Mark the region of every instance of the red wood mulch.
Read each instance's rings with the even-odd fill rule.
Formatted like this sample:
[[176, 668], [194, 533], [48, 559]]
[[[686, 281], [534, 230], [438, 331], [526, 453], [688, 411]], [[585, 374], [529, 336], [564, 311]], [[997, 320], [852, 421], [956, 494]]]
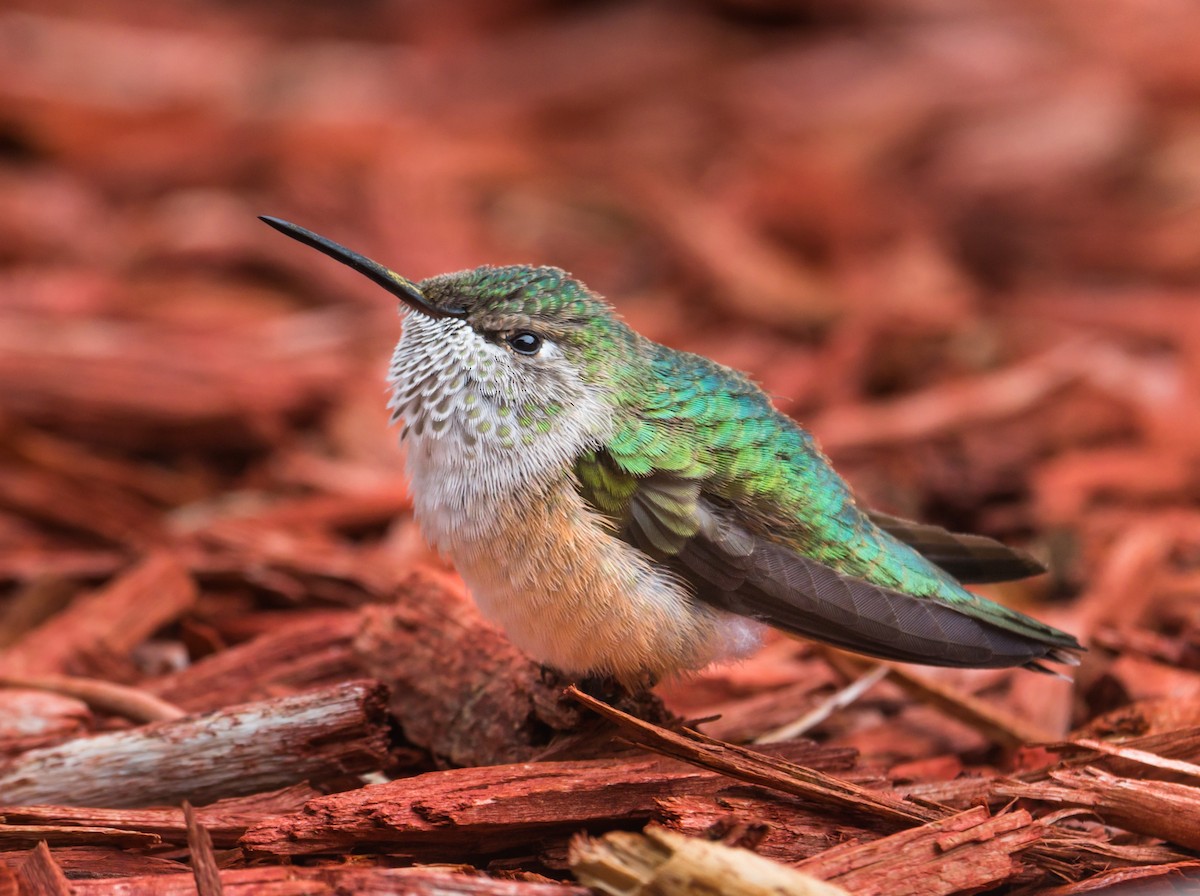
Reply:
[[[584, 878], [604, 843], [685, 849], [670, 831], [744, 847], [856, 894], [1180, 892], [1200, 885], [1200, 196], [1194, 40], [1200, 13], [1185, 3], [1148, 18], [1132, 3], [712, 0], [705, 4], [171, 4], [17, 0], [0, 18], [0, 352], [0, 893], [585, 893], [571, 874], [571, 837], [659, 826], [650, 841], [578, 840], [573, 859]], [[1072, 682], [1026, 673], [893, 669], [846, 706], [831, 705], [871, 664], [779, 637], [751, 660], [659, 686], [657, 696], [608, 708], [542, 671], [479, 619], [453, 572], [427, 550], [415, 528], [381, 381], [397, 326], [391, 297], [256, 222], [259, 213], [287, 216], [418, 277], [488, 262], [554, 262], [585, 278], [645, 334], [748, 370], [812, 431], [864, 499], [889, 510], [1024, 545], [1052, 563], [1051, 575], [992, 589], [989, 594], [1078, 634], [1091, 648]]]

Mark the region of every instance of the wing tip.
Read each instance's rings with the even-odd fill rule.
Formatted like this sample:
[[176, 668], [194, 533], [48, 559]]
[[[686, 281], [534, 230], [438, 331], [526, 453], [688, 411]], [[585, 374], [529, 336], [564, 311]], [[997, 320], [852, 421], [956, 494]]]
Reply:
[[866, 515], [877, 526], [962, 583], [979, 584], [1019, 580], [1047, 573], [1049, 567], [1025, 550], [1011, 546], [985, 535], [954, 532], [936, 525], [909, 520], [875, 510], [867, 510]]

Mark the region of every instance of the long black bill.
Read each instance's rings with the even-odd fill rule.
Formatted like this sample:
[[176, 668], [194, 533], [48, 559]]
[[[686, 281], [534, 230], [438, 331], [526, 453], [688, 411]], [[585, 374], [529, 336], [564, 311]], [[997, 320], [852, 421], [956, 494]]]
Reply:
[[413, 282], [362, 255], [295, 224], [270, 216], [259, 216], [260, 220], [282, 233], [323, 253], [357, 271], [399, 298], [416, 311], [434, 318], [466, 318], [467, 310], [460, 307], [441, 307], [432, 305]]

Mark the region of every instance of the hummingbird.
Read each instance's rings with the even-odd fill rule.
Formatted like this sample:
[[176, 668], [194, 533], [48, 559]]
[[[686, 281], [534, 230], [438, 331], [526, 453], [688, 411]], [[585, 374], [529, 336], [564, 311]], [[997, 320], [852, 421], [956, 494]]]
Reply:
[[961, 534], [861, 508], [808, 432], [779, 411], [749, 377], [711, 360], [654, 343], [624, 324], [611, 304], [560, 268], [542, 266], [485, 266], [413, 282], [364, 256], [292, 223], [263, 215], [264, 223], [352, 268], [399, 298], [404, 324], [390, 366], [392, 421], [401, 423], [416, 520], [427, 541], [453, 561], [481, 610], [532, 658], [571, 676], [610, 677], [630, 688], [747, 655], [759, 646], [767, 626], [885, 660], [954, 667], [1025, 667], [1048, 672], [1042, 661], [1075, 665], [1082, 647], [1073, 636], [966, 590], [962, 583], [1004, 581], [1045, 571], [1034, 559], [985, 536]]

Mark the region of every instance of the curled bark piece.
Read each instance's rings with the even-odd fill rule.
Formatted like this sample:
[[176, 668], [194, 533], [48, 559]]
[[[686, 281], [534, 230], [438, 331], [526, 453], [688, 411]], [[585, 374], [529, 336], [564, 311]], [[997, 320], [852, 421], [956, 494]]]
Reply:
[[40, 690], [75, 698], [81, 700], [93, 709], [114, 714], [138, 722], [149, 722], [181, 718], [185, 713], [174, 705], [136, 688], [96, 679], [57, 675], [29, 676], [0, 674], [0, 687], [22, 688]]

